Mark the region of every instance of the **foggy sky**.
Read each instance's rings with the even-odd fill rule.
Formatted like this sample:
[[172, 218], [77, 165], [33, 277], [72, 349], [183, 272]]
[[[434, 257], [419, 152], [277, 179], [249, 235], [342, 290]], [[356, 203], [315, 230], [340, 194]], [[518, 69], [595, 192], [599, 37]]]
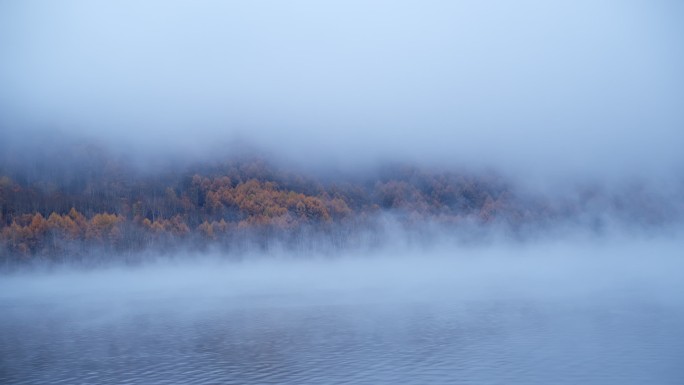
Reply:
[[539, 175], [661, 173], [683, 168], [684, 155], [684, 3], [664, 0], [550, 2], [546, 1], [268, 1], [218, 1], [3, 1], [0, 7], [0, 130], [10, 133], [32, 127], [78, 133], [142, 153], [194, 154], [227, 142], [246, 142], [291, 159], [327, 164], [362, 165], [381, 159], [487, 166]]

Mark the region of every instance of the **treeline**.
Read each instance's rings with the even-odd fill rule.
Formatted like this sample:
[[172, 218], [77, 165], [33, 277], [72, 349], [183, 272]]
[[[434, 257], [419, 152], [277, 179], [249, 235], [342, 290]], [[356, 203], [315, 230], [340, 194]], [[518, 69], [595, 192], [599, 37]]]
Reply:
[[[497, 177], [480, 177], [451, 173], [430, 173], [408, 167], [388, 167], [370, 176], [323, 182], [310, 177], [277, 169], [263, 160], [249, 160], [197, 165], [180, 170], [156, 172], [141, 172], [109, 159], [97, 159], [86, 165], [80, 164], [81, 172], [73, 173], [56, 163], [51, 173], [48, 165], [42, 165], [44, 176], [34, 170], [29, 177], [19, 169], [5, 170], [0, 179], [0, 246], [7, 259], [23, 259], [64, 254], [82, 254], [95, 247], [118, 252], [141, 250], [149, 246], [164, 247], [182, 242], [203, 247], [213, 244], [227, 245], [247, 236], [254, 242], [267, 242], [270, 237], [296, 237], [335, 233], [346, 234], [371, 229], [379, 213], [391, 212], [404, 225], [409, 226], [428, 220], [453, 225], [465, 220], [486, 223], [503, 217], [512, 222], [524, 220], [530, 213], [516, 206], [508, 188]], [[97, 166], [100, 171], [86, 169]]]
[[118, 255], [149, 249], [160, 250], [221, 248], [231, 250], [247, 247], [265, 247], [274, 242], [296, 247], [321, 241], [340, 248], [360, 243], [370, 235], [383, 232], [382, 219], [387, 216], [409, 233], [417, 234], [435, 224], [453, 234], [475, 227], [505, 229], [514, 234], [566, 225], [587, 228], [599, 232], [612, 221], [655, 227], [681, 220], [684, 209], [684, 183], [670, 195], [655, 194], [644, 184], [630, 184], [612, 192], [593, 185], [568, 190], [552, 198], [518, 192], [504, 179], [494, 174], [426, 170], [403, 165], [386, 166], [354, 175], [333, 174], [317, 175], [284, 170], [258, 158], [196, 163], [180, 162], [173, 167], [146, 168], [135, 166], [124, 158], [111, 156], [98, 147], [86, 143], [68, 147], [56, 147], [45, 153], [18, 150], [19, 146], [5, 147], [0, 161], [0, 262], [63, 258], [81, 258], [99, 250]]

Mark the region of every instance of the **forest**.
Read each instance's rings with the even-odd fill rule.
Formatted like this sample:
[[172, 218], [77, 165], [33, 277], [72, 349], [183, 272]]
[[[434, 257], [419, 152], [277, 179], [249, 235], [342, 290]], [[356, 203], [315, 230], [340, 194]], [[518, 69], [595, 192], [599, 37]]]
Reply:
[[681, 202], [655, 197], [637, 184], [615, 193], [594, 185], [586, 185], [557, 198], [521, 192], [506, 178], [494, 173], [434, 170], [403, 164], [388, 164], [363, 173], [327, 175], [284, 169], [262, 157], [247, 157], [218, 161], [185, 162], [176, 166], [145, 170], [92, 144], [68, 147], [64, 153], [46, 153], [29, 158], [25, 152], [8, 152], [0, 168], [0, 250], [5, 264], [39, 261], [81, 260], [96, 250], [118, 255], [151, 250], [162, 252], [185, 248], [200, 250], [214, 248], [228, 252], [251, 247], [267, 248], [275, 242], [281, 246], [299, 248], [322, 242], [334, 248], [349, 247], [381, 235], [388, 217], [406, 233], [421, 231], [429, 224], [453, 233], [470, 236], [466, 229], [502, 229], [512, 236], [521, 237], [528, 233], [564, 223], [578, 224], [600, 232], [608, 219], [657, 226], [675, 222], [682, 207]]

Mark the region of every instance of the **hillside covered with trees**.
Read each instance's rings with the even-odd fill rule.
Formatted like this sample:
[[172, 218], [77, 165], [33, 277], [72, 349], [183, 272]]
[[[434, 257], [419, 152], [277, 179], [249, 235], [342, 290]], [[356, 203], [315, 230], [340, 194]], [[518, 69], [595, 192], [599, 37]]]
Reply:
[[539, 229], [560, 223], [577, 223], [600, 230], [605, 222], [606, 214], [627, 222], [632, 220], [657, 226], [678, 220], [682, 202], [666, 202], [637, 187], [615, 194], [592, 187], [571, 192], [565, 199], [552, 200], [519, 192], [503, 178], [493, 174], [474, 174], [462, 172], [432, 171], [404, 165], [384, 166], [362, 174], [319, 177], [311, 173], [287, 171], [258, 157], [219, 162], [204, 162], [144, 171], [92, 145], [70, 148], [68, 155], [45, 154], [31, 159], [16, 153], [4, 159], [0, 172], [0, 252], [5, 263], [38, 260], [84, 259], [95, 250], [118, 255], [152, 249], [160, 252], [184, 248], [202, 250], [217, 248], [228, 252], [249, 247], [267, 247], [275, 242], [282, 246], [297, 248], [321, 241], [335, 248], [349, 247], [383, 232], [385, 217], [407, 232], [420, 231], [427, 225], [437, 225], [455, 234], [467, 228], [498, 228], [518, 236], [532, 228]]

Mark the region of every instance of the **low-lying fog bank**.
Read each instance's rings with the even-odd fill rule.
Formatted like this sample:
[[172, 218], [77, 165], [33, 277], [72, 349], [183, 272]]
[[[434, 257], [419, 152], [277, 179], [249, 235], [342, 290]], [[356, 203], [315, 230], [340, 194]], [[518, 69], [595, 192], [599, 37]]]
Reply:
[[45, 301], [73, 305], [83, 303], [116, 303], [141, 300], [167, 302], [173, 306], [183, 302], [182, 311], [205, 301], [221, 300], [228, 304], [277, 304], [359, 302], [454, 299], [534, 299], [607, 296], [636, 297], [650, 296], [667, 301], [681, 301], [681, 273], [684, 269], [684, 261], [681, 257], [684, 242], [674, 238], [642, 238], [582, 239], [578, 237], [571, 241], [544, 241], [513, 244], [498, 242], [489, 245], [453, 246], [442, 244], [429, 248], [400, 246], [340, 255], [336, 258], [311, 255], [306, 258], [284, 252], [252, 256], [241, 261], [228, 261], [219, 255], [181, 256], [135, 267], [123, 266], [86, 270], [63, 267], [49, 271], [8, 274], [0, 278], [0, 302], [7, 304], [26, 301]]

